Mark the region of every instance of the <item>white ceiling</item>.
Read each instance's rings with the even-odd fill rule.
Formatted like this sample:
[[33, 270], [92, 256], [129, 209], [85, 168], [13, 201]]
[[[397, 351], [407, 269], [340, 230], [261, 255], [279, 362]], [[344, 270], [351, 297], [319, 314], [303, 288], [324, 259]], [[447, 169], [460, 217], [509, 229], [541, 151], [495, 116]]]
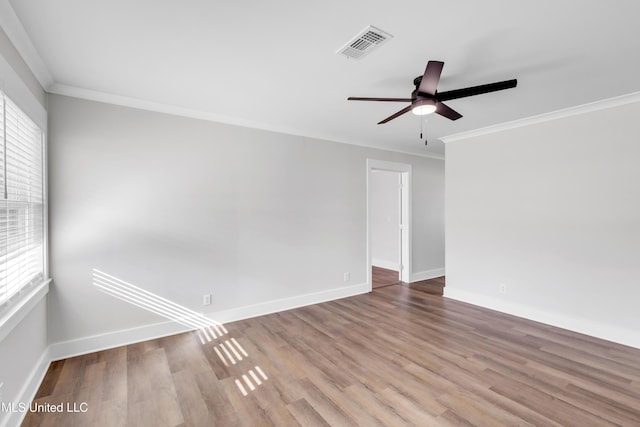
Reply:
[[[1, 24], [47, 91], [85, 97], [290, 133], [425, 155], [445, 155], [441, 137], [640, 91], [640, 3], [636, 0], [538, 0], [534, 1], [490, 0], [429, 1], [425, 0], [378, 1], [220, 0], [0, 0], [4, 14]], [[375, 123], [406, 106], [394, 103], [347, 102], [347, 96], [409, 97], [413, 79], [422, 74], [428, 59], [445, 61], [439, 91], [517, 78], [518, 88], [446, 102], [465, 117], [453, 122], [436, 115], [426, 117], [427, 148], [420, 139], [420, 118], [409, 113], [382, 126]], [[369, 24], [392, 34], [394, 38], [361, 60], [351, 60], [336, 54], [337, 50]]]

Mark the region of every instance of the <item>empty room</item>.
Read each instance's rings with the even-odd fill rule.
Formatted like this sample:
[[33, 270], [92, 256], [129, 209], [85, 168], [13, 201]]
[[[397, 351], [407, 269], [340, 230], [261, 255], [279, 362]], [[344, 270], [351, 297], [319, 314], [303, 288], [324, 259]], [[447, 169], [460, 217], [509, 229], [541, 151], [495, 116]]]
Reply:
[[348, 1], [90, 1], [0, 0], [0, 426], [640, 426], [640, 29], [640, 3], [630, 0], [600, 1]]

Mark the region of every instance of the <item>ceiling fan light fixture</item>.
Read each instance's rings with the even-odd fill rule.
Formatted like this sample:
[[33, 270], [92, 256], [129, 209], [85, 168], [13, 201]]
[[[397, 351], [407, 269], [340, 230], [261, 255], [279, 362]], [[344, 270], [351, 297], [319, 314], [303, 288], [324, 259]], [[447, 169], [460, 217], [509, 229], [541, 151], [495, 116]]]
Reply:
[[415, 102], [411, 110], [413, 114], [421, 116], [431, 114], [436, 111], [436, 105], [434, 100], [426, 99]]

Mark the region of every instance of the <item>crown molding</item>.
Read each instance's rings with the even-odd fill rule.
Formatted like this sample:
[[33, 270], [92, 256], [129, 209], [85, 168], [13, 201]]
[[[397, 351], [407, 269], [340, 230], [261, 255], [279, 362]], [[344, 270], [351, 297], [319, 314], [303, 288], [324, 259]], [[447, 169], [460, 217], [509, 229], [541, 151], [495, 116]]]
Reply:
[[40, 55], [35, 48], [32, 42], [10, 3], [9, 0], [0, 0], [0, 25], [12, 43], [27, 65], [31, 70], [42, 87], [46, 90], [54, 84], [54, 79], [45, 64]]
[[118, 95], [72, 86], [55, 83], [48, 88], [49, 93], [88, 100], [166, 114], [250, 128], [291, 135], [363, 147], [364, 148], [372, 149], [440, 160], [444, 160], [444, 156], [438, 154], [428, 153], [423, 154], [372, 146], [364, 142], [340, 139], [320, 134], [314, 134], [293, 128], [273, 125], [261, 122], [191, 109], [168, 104], [157, 103], [136, 98]]
[[628, 94], [567, 108], [499, 124], [469, 131], [454, 134], [440, 138], [442, 142], [446, 144], [452, 142], [463, 140], [479, 136], [486, 135], [512, 129], [555, 120], [568, 117], [597, 111], [629, 104], [633, 103], [640, 102], [640, 91]]

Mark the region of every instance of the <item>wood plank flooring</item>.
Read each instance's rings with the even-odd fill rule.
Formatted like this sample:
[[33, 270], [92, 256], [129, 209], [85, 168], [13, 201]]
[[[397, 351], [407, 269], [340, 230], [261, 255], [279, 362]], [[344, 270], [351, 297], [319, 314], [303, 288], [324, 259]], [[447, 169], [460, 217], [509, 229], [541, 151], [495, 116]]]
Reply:
[[400, 283], [399, 275], [398, 271], [383, 268], [375, 266], [372, 266], [372, 288], [377, 288], [391, 285]]
[[[387, 269], [375, 266], [372, 266], [372, 288], [374, 289], [396, 284], [409, 285], [407, 283], [400, 281], [398, 271]], [[424, 291], [438, 295], [443, 295], [443, 292], [445, 284], [445, 276], [419, 281], [411, 283], [412, 286], [419, 288]]]
[[23, 426], [470, 426], [640, 426], [640, 350], [631, 348], [468, 305], [432, 294], [428, 286], [399, 284], [376, 289], [372, 293], [228, 324], [225, 332], [210, 330], [208, 339], [200, 332], [192, 332], [76, 357], [53, 363], [37, 394], [36, 404], [88, 404], [85, 413], [28, 413]]

